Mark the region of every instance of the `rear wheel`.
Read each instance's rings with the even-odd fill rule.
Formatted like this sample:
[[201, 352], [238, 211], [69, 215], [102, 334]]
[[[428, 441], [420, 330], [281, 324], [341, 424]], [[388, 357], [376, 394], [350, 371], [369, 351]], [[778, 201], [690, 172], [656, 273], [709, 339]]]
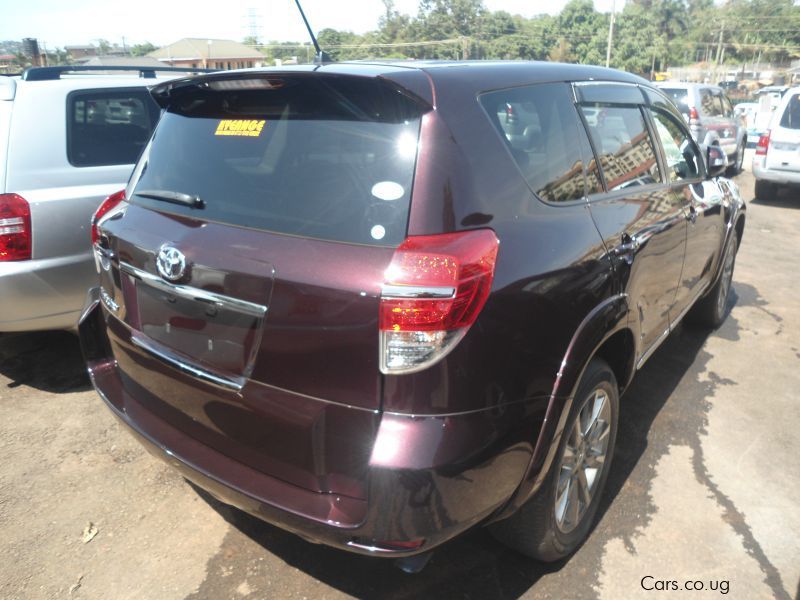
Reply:
[[587, 537], [592, 525], [608, 475], [616, 437], [619, 406], [617, 381], [610, 367], [603, 360], [593, 359], [586, 368], [573, 403], [551, 471], [537, 494], [509, 518], [491, 525], [491, 532], [503, 543], [534, 559], [550, 562], [563, 558], [573, 552]]
[[756, 180], [755, 185], [755, 198], [762, 201], [773, 201], [777, 195], [777, 188], [775, 184], [764, 180]]
[[726, 174], [730, 177], [734, 176], [742, 172], [745, 149], [746, 145], [746, 141], [743, 139], [741, 143], [738, 145], [737, 150], [736, 158], [733, 165], [729, 167]]
[[727, 305], [731, 287], [736, 255], [738, 244], [738, 239], [735, 235], [728, 244], [723, 259], [722, 272], [717, 282], [709, 293], [698, 301], [687, 316], [690, 323], [700, 327], [716, 329], [723, 323], [727, 315]]

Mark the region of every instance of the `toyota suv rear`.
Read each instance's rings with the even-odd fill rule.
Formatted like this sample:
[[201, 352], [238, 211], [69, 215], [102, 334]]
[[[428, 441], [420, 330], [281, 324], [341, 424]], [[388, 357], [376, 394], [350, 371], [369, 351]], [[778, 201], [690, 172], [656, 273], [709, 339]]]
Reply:
[[638, 77], [606, 69], [542, 63], [342, 64], [217, 74], [160, 84], [151, 91], [164, 113], [125, 190], [109, 197], [96, 213], [92, 235], [99, 285], [81, 321], [80, 334], [92, 381], [110, 408], [150, 450], [217, 497], [311, 540], [364, 554], [398, 557], [422, 554], [474, 525], [489, 522], [496, 536], [532, 557], [551, 561], [571, 553], [589, 533], [613, 455], [620, 391], [690, 308], [695, 319], [713, 327], [724, 319], [736, 251], [744, 224], [744, 206], [734, 184], [716, 177], [725, 164], [718, 147], [702, 154], [669, 99]]

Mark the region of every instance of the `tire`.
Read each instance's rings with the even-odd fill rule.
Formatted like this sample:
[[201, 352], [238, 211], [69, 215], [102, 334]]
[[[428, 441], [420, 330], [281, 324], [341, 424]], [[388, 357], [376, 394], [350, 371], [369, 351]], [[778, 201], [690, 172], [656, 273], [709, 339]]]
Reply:
[[744, 156], [746, 145], [746, 141], [744, 138], [737, 148], [736, 160], [735, 160], [734, 164], [727, 169], [726, 174], [728, 177], [732, 177], [742, 172], [743, 168], [743, 164]]
[[[587, 367], [580, 381], [551, 470], [538, 492], [511, 517], [490, 525], [490, 531], [499, 541], [531, 558], [546, 562], [556, 561], [570, 555], [585, 541], [591, 529], [609, 473], [616, 439], [619, 408], [618, 386], [613, 371], [603, 360], [593, 359]], [[589, 489], [589, 503], [581, 502], [577, 494]], [[584, 428], [588, 435], [580, 436], [580, 430]]]
[[774, 201], [777, 195], [777, 188], [775, 184], [764, 180], [756, 180], [755, 185], [755, 196], [757, 200], [766, 201]]
[[738, 238], [734, 235], [725, 250], [724, 261], [722, 267], [722, 273], [714, 286], [707, 295], [700, 299], [687, 315], [687, 319], [691, 324], [701, 328], [716, 329], [722, 324], [727, 316], [728, 303], [736, 255], [738, 248]]

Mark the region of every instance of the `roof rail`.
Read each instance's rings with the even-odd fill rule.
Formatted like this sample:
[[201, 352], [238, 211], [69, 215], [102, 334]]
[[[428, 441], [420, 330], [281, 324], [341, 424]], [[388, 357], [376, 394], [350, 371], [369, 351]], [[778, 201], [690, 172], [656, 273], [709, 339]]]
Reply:
[[213, 69], [186, 67], [129, 66], [75, 65], [60, 65], [62, 66], [34, 67], [24, 69], [20, 79], [27, 81], [35, 81], [56, 80], [60, 79], [63, 73], [82, 72], [103, 72], [114, 71], [125, 72], [138, 71], [141, 78], [155, 78], [157, 72], [194, 73], [206, 73], [219, 71], [219, 69]]

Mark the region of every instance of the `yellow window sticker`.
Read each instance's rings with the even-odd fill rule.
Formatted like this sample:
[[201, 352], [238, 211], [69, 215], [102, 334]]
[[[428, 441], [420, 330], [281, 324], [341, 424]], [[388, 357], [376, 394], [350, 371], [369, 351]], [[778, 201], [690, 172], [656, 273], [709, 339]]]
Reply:
[[222, 119], [219, 123], [215, 132], [216, 136], [232, 136], [255, 137], [259, 137], [265, 125], [266, 120], [230, 119]]

